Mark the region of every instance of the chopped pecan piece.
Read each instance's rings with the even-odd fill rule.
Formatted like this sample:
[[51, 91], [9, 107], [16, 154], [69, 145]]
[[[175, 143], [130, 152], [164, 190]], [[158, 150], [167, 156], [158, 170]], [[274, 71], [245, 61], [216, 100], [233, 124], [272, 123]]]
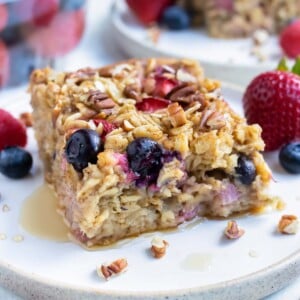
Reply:
[[152, 255], [156, 258], [162, 258], [166, 253], [166, 249], [168, 246], [169, 245], [168, 242], [159, 237], [154, 237], [151, 242], [151, 248], [150, 248]]
[[133, 99], [138, 100], [140, 99], [139, 95], [141, 91], [141, 89], [139, 85], [137, 84], [129, 84], [124, 88], [123, 93], [125, 97]]
[[70, 79], [68, 78], [75, 79], [75, 83], [79, 85], [84, 81], [93, 77], [96, 75], [96, 70], [91, 68], [83, 68], [81, 69], [80, 69], [75, 72], [70, 73], [67, 75], [65, 79]]
[[187, 121], [185, 113], [182, 107], [176, 102], [171, 104], [170, 104], [167, 109], [169, 114], [170, 120], [173, 127], [178, 127], [184, 125]]
[[179, 102], [184, 104], [188, 104], [192, 102], [197, 102], [204, 103], [204, 98], [202, 94], [197, 90], [197, 86], [193, 84], [191, 84], [183, 83], [173, 89], [172, 90], [167, 96], [167, 98], [174, 102]]
[[300, 224], [299, 223], [297, 216], [293, 215], [283, 215], [280, 220], [278, 226], [278, 230], [280, 233], [287, 234], [295, 234], [298, 232]]
[[243, 229], [239, 228], [239, 227], [236, 222], [237, 221], [232, 220], [230, 221], [228, 221], [227, 226], [224, 232], [225, 236], [229, 239], [236, 239], [241, 237], [245, 232]]
[[95, 91], [91, 91], [86, 101], [87, 105], [97, 110], [113, 108], [115, 105], [115, 103], [107, 94], [97, 90], [93, 90]]
[[202, 115], [200, 123], [200, 127], [207, 127], [211, 129], [220, 129], [225, 126], [226, 126], [226, 120], [224, 116], [218, 112], [211, 110], [207, 109], [209, 110], [204, 110]]
[[104, 277], [107, 281], [111, 276], [116, 275], [125, 272], [128, 266], [127, 260], [124, 258], [120, 258], [108, 264], [103, 264], [99, 267], [97, 267], [97, 272], [100, 277]]
[[19, 117], [20, 121], [23, 122], [26, 127], [32, 127], [33, 123], [32, 117], [31, 113], [27, 112], [23, 112], [25, 113], [21, 113]]

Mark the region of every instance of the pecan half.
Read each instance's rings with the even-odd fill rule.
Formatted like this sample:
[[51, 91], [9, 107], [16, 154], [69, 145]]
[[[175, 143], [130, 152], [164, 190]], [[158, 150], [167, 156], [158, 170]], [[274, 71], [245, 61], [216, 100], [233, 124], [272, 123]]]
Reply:
[[298, 232], [300, 224], [299, 223], [297, 216], [293, 215], [283, 215], [280, 220], [278, 226], [278, 230], [280, 233], [287, 234], [295, 234]]
[[236, 239], [241, 237], [245, 232], [243, 229], [239, 228], [239, 227], [236, 222], [237, 221], [232, 220], [230, 221], [228, 221], [227, 226], [224, 232], [225, 236], [229, 239]]
[[156, 258], [161, 258], [166, 254], [166, 250], [169, 244], [168, 243], [168, 242], [159, 237], [154, 237], [151, 242], [151, 248], [150, 248], [152, 255]]
[[120, 274], [126, 271], [126, 270], [128, 266], [127, 260], [124, 258], [120, 258], [108, 264], [103, 264], [99, 267], [97, 267], [97, 272], [100, 277], [104, 277], [107, 281], [111, 276]]
[[106, 109], [113, 108], [115, 105], [115, 103], [107, 94], [97, 90], [93, 90], [95, 91], [90, 91], [90, 95], [88, 97], [86, 101], [86, 104], [90, 107], [96, 110]]
[[75, 83], [79, 85], [84, 81], [91, 78], [95, 76], [97, 72], [96, 71], [95, 69], [89, 68], [83, 68], [81, 69], [80, 69], [75, 72], [74, 72], [67, 74], [66, 78], [64, 79], [75, 79]]

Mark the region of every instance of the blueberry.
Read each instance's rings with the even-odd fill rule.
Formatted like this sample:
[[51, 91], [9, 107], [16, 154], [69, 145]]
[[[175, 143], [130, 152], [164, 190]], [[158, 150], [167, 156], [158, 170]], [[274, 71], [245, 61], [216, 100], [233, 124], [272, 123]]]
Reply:
[[155, 183], [159, 174], [159, 172], [162, 167], [162, 162], [163, 150], [160, 145], [156, 142], [148, 138], [139, 138], [132, 141], [128, 146], [126, 150], [129, 164], [129, 166], [133, 172], [134, 171], [137, 176], [139, 176], [138, 183], [148, 185], [151, 183]]
[[95, 130], [87, 129], [79, 129], [72, 134], [69, 138], [66, 145], [65, 151], [66, 157], [68, 162], [73, 165], [74, 169], [80, 172], [87, 167], [89, 163], [95, 164], [97, 161], [97, 154], [104, 149], [103, 148], [101, 138]]
[[190, 18], [187, 12], [182, 8], [178, 6], [174, 5], [167, 8], [164, 11], [161, 18], [161, 23], [170, 29], [175, 30], [180, 30], [188, 28], [190, 25]]
[[23, 32], [22, 34], [21, 27], [17, 25], [13, 25], [15, 26], [10, 26], [6, 27], [3, 31], [0, 32], [0, 39], [4, 41], [8, 46], [11, 46], [24, 41]]
[[235, 170], [238, 176], [237, 175], [238, 178], [241, 182], [242, 183], [246, 185], [250, 185], [255, 179], [256, 175], [256, 169], [254, 165], [252, 160], [246, 156], [242, 155], [238, 157], [238, 164]]
[[4, 175], [10, 178], [17, 179], [19, 179], [25, 177], [29, 172], [32, 166], [33, 161], [32, 158], [31, 154], [27, 151], [19, 147], [8, 147], [6, 148], [0, 152], [0, 172]]
[[85, 0], [61, 0], [60, 6], [61, 10], [66, 11], [78, 10], [79, 9], [85, 4]]
[[292, 142], [282, 147], [279, 153], [279, 160], [283, 168], [290, 173], [296, 174], [300, 174], [300, 142]]

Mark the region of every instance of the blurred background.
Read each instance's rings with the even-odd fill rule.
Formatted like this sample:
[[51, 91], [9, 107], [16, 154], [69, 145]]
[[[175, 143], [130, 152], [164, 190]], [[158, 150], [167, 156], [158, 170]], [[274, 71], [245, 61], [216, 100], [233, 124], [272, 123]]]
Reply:
[[262, 0], [252, 1], [210, 0], [155, 0], [151, 1], [139, 0], [108, 0], [104, 1], [94, 0], [0, 0], [0, 88], [20, 86], [26, 82], [31, 71], [35, 68], [50, 66], [60, 70], [70, 70], [87, 66], [96, 67], [130, 57], [169, 56], [194, 58], [200, 61], [204, 67], [208, 76], [245, 86], [256, 75], [265, 70], [274, 69], [281, 57], [286, 53], [292, 57], [296, 55], [288, 49], [283, 49], [280, 34], [300, 13], [300, 0], [278, 1], [268, 1]]

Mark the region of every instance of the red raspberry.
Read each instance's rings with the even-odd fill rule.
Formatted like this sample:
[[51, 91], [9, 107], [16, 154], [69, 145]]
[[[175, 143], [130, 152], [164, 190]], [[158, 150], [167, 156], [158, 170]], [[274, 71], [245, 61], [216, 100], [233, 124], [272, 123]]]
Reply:
[[246, 91], [243, 98], [243, 102], [246, 118], [250, 124], [257, 123], [263, 128], [262, 136], [266, 144], [266, 150], [275, 150], [296, 138], [300, 138], [300, 76], [286, 71], [269, 71], [258, 76], [251, 82]]
[[4, 86], [7, 82], [9, 78], [10, 69], [9, 54], [8, 50], [5, 44], [0, 40], [0, 88]]
[[1, 4], [0, 7], [0, 31], [4, 29], [7, 23], [8, 19], [8, 14], [6, 6], [3, 4]]
[[59, 10], [59, 0], [35, 0], [36, 3], [33, 6], [33, 13], [32, 11], [33, 17], [33, 23], [38, 26], [48, 26], [58, 12]]
[[5, 148], [9, 146], [19, 146], [23, 147], [26, 145], [27, 141], [26, 129], [24, 125], [17, 119], [13, 117], [10, 113], [2, 109], [0, 109], [0, 151]]
[[162, 14], [165, 8], [173, 3], [173, 0], [151, 0], [153, 1], [145, 0], [126, 0], [127, 3], [130, 8], [139, 20], [141, 22], [146, 25], [147, 25], [158, 20]]
[[103, 131], [101, 137], [101, 138], [105, 138], [106, 135], [118, 127], [115, 124], [111, 123], [106, 120], [102, 119], [94, 119], [93, 121], [97, 127], [100, 123], [101, 123], [103, 127]]
[[149, 97], [148, 98], [144, 98], [141, 102], [136, 103], [136, 108], [141, 111], [148, 112], [150, 113], [160, 109], [166, 108], [171, 102], [170, 100], [163, 99], [159, 98]]
[[281, 32], [280, 37], [280, 44], [283, 50], [287, 56], [291, 58], [295, 58], [300, 55], [300, 20], [296, 20], [298, 21], [295, 21], [289, 25]]
[[78, 11], [59, 12], [53, 19], [47, 27], [43, 27], [39, 28], [29, 37], [28, 41], [35, 49], [40, 55], [47, 57], [52, 57], [64, 55], [73, 49], [79, 42], [84, 30], [85, 18], [83, 10], [76, 10]]

